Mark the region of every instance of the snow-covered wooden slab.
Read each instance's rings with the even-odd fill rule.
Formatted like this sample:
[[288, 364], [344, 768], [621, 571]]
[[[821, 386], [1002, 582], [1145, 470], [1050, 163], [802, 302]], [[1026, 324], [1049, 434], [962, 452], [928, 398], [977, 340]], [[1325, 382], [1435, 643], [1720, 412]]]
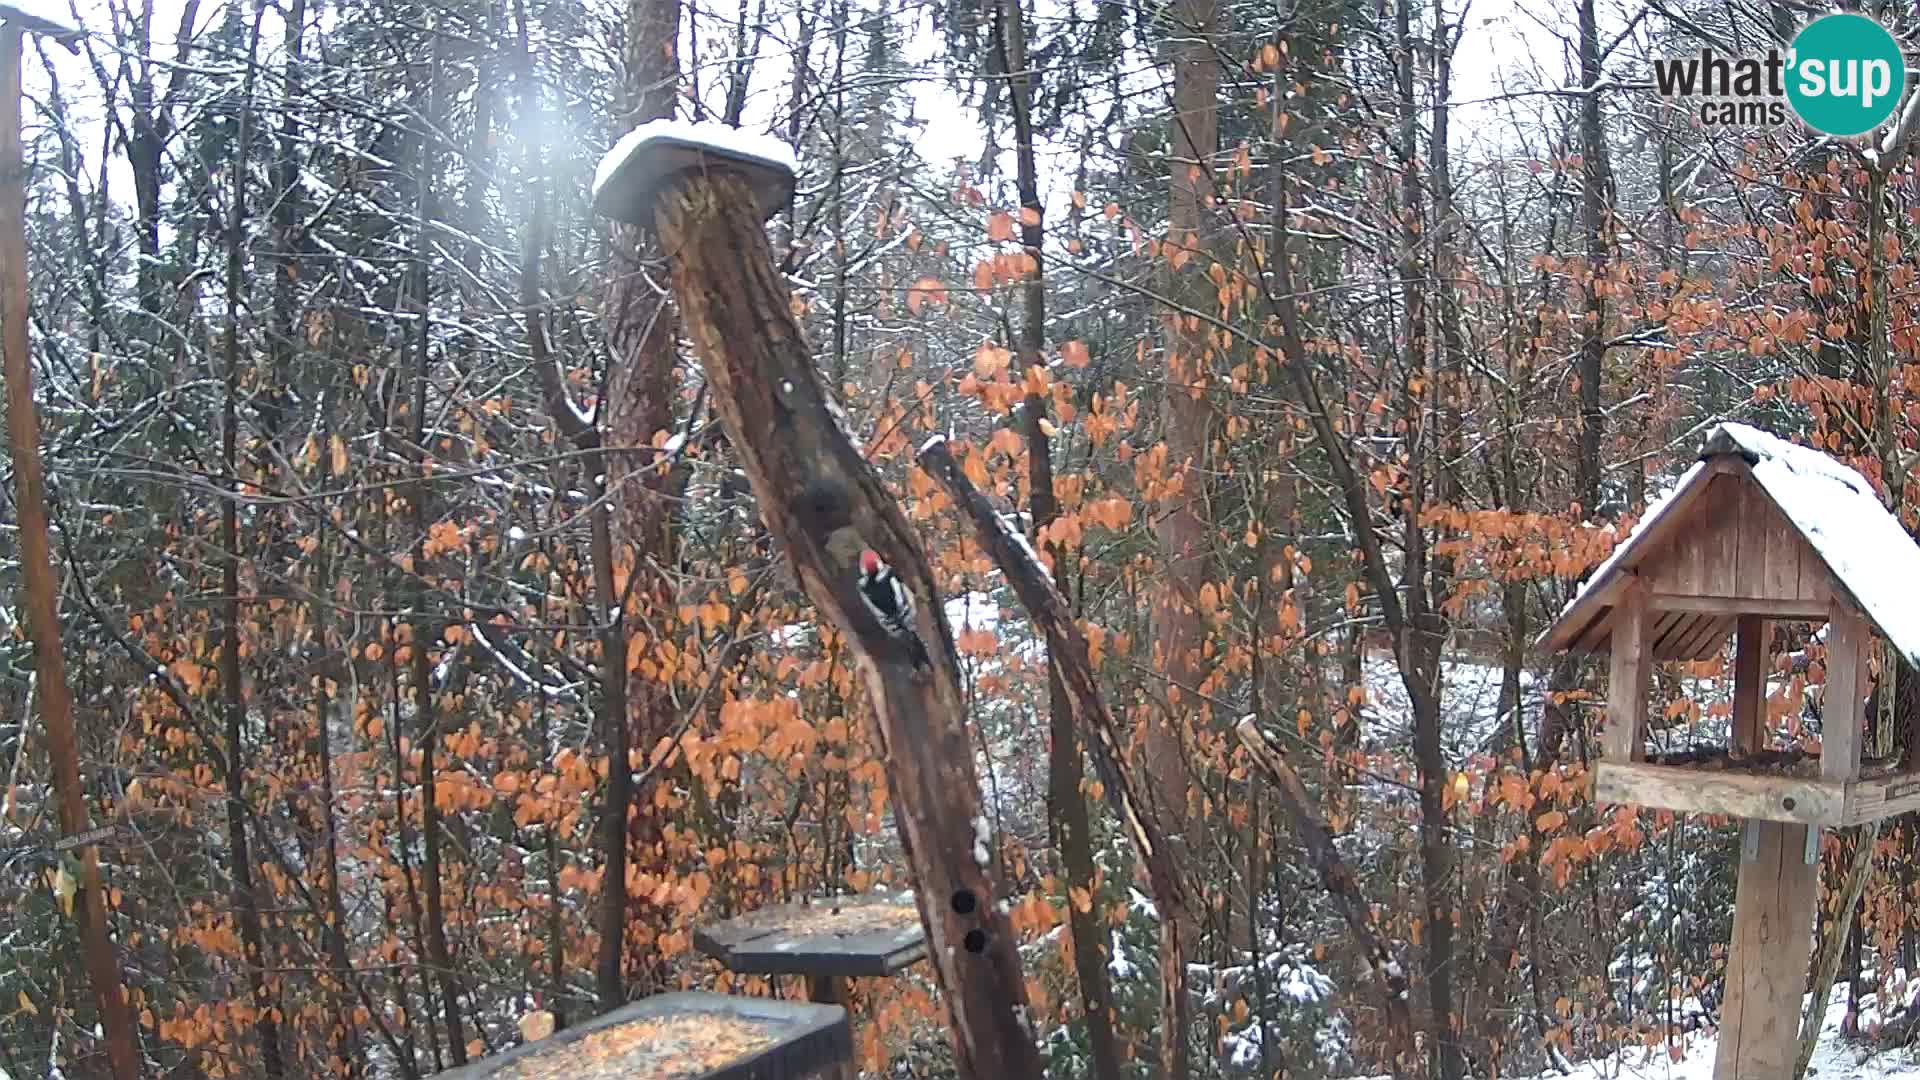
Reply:
[[850, 1028], [845, 1010], [839, 1006], [797, 1003], [686, 991], [650, 997], [503, 1054], [438, 1074], [433, 1080], [767, 1080], [813, 1077], [851, 1058]]
[[787, 204], [794, 192], [797, 162], [792, 149], [776, 138], [747, 132], [716, 123], [692, 123], [676, 120], [658, 120], [637, 127], [621, 138], [598, 165], [591, 190], [595, 212], [631, 224], [651, 225], [656, 198], [678, 175], [723, 168], [744, 174], [754, 192], [763, 218], [771, 216]]

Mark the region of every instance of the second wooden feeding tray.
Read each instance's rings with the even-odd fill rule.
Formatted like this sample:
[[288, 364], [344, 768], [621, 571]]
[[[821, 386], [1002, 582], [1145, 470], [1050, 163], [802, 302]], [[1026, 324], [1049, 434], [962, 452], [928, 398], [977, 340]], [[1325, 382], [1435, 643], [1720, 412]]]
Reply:
[[913, 893], [904, 891], [819, 899], [768, 907], [695, 931], [694, 944], [699, 951], [720, 961], [731, 972], [757, 974], [794, 974], [806, 976], [812, 1001], [842, 1003], [846, 977], [888, 977], [926, 957], [926, 939]]
[[[1697, 463], [1602, 566], [1539, 641], [1544, 651], [1610, 652], [1604, 758], [1595, 770], [1597, 800], [1746, 818], [1716, 1079], [1789, 1076], [1810, 946], [1820, 828], [1870, 822], [1920, 807], [1920, 773], [1882, 767], [1863, 774], [1861, 747], [1872, 635], [1877, 631], [1906, 661], [1920, 667], [1920, 551], [1860, 474], [1825, 455], [1745, 425], [1725, 423], [1710, 432]], [[1708, 660], [1719, 655], [1731, 634], [1736, 644], [1730, 755], [1752, 761], [1765, 754], [1766, 621], [1827, 623], [1827, 663], [1817, 773], [1786, 775], [1646, 761], [1649, 682], [1657, 660]]]
[[[796, 974], [806, 976], [810, 1001], [843, 1006], [847, 1004], [846, 978], [891, 976], [926, 956], [926, 939], [914, 893], [906, 891], [818, 899], [767, 907], [695, 931], [695, 948], [719, 961], [731, 972], [754, 974]], [[849, 1066], [833, 1074], [842, 1080], [854, 1074]]]

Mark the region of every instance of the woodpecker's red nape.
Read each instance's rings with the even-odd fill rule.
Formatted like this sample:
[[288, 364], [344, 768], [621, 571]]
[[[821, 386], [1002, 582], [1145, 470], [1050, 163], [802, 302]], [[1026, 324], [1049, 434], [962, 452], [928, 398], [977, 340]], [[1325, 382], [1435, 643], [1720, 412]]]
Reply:
[[871, 549], [864, 549], [860, 560], [862, 573], [870, 575], [877, 573], [880, 568], [881, 562], [876, 552]]

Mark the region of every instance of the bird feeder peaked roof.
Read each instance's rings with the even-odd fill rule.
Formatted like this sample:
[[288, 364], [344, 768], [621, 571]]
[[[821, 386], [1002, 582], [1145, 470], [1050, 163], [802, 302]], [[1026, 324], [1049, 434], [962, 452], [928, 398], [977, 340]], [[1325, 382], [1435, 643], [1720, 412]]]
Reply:
[[1740, 613], [1825, 621], [1828, 602], [1844, 602], [1859, 612], [1908, 662], [1920, 667], [1920, 608], [1911, 591], [1920, 580], [1920, 549], [1859, 473], [1819, 451], [1799, 446], [1745, 424], [1719, 424], [1706, 438], [1699, 459], [1668, 494], [1654, 504], [1626, 540], [1596, 570], [1537, 643], [1545, 651], [1601, 651], [1610, 648], [1613, 614], [1622, 590], [1636, 577], [1650, 584], [1652, 609], [1662, 613], [1649, 638], [1660, 659], [1704, 659], [1717, 654]]

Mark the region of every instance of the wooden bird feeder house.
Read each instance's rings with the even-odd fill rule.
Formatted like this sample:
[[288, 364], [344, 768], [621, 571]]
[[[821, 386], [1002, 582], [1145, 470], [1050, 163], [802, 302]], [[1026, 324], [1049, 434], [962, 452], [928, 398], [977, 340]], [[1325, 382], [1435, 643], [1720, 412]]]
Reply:
[[[1859, 473], [1822, 454], [1742, 424], [1723, 423], [1710, 432], [1698, 461], [1594, 574], [1540, 640], [1542, 650], [1611, 654], [1602, 758], [1595, 771], [1597, 800], [1746, 819], [1715, 1079], [1790, 1076], [1817, 901], [1819, 829], [1868, 822], [1920, 808], [1920, 772], [1901, 772], [1897, 764], [1863, 771], [1861, 746], [1872, 637], [1876, 632], [1910, 663], [1920, 662], [1920, 608], [1907, 595], [1920, 576], [1920, 550]], [[1731, 744], [1704, 767], [1648, 761], [1648, 690], [1655, 662], [1717, 658], [1731, 635], [1735, 643]], [[1767, 622], [1825, 623], [1827, 656], [1819, 754], [1798, 767], [1777, 768], [1765, 706]]]

